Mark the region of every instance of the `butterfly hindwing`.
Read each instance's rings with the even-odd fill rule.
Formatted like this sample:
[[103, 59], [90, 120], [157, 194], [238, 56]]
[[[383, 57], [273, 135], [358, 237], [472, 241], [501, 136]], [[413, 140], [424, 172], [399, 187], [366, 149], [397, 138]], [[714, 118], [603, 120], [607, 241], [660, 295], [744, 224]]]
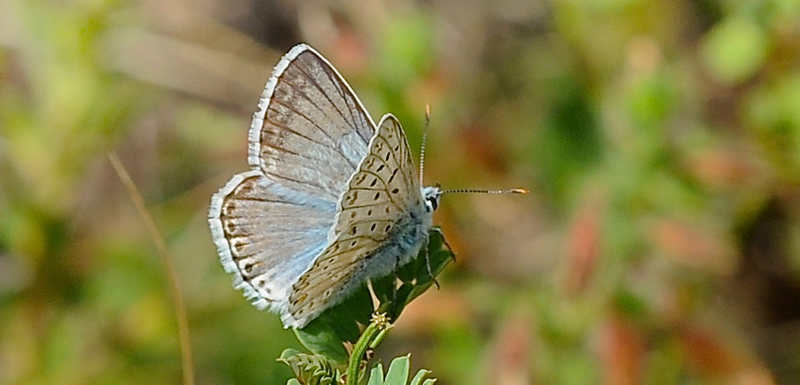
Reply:
[[249, 171], [235, 176], [212, 199], [209, 222], [223, 267], [235, 276], [234, 286], [244, 291], [245, 296], [260, 308], [269, 308], [275, 311], [285, 311], [290, 286], [327, 244], [327, 234], [333, 223], [335, 206], [319, 199], [316, 204], [296, 199], [287, 191], [266, 178], [258, 171]]
[[367, 259], [391, 237], [394, 226], [409, 215], [409, 209], [419, 205], [421, 197], [408, 144], [403, 130], [395, 117], [388, 114], [381, 120], [376, 134], [370, 143], [369, 152], [348, 182], [349, 188], [340, 201], [339, 211], [332, 235], [333, 241], [320, 255], [293, 287], [289, 305], [289, 316], [296, 322], [302, 325], [309, 319], [313, 319], [327, 308], [340, 301], [363, 281], [360, 270]]

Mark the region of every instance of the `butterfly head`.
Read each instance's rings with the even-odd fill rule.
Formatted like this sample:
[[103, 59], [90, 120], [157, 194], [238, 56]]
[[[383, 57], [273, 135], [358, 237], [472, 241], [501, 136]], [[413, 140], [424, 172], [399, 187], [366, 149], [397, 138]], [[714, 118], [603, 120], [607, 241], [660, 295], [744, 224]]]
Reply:
[[442, 194], [442, 190], [437, 186], [429, 186], [427, 187], [423, 187], [421, 192], [424, 199], [424, 201], [426, 212], [431, 213], [437, 209], [438, 207], [439, 200]]

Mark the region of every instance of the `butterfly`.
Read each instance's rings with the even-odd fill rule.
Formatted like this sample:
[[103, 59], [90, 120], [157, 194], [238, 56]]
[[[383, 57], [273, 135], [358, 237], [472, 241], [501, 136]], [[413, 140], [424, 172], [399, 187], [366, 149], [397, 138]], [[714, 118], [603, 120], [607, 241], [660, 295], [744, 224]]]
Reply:
[[236, 175], [212, 197], [209, 213], [209, 225], [224, 269], [234, 275], [234, 284], [258, 309], [268, 309], [279, 314], [285, 327], [302, 328], [328, 308], [340, 302], [369, 278], [385, 276], [417, 254], [427, 237], [441, 193], [437, 187], [420, 187], [405, 134], [397, 118], [386, 113], [376, 125], [346, 81], [328, 61], [308, 45], [300, 44], [290, 50], [278, 63], [266, 85], [250, 128], [248, 161], [251, 170]]
[[438, 187], [422, 187], [417, 175], [406, 136], [397, 117], [386, 113], [376, 125], [346, 81], [326, 59], [308, 45], [300, 44], [291, 49], [277, 64], [264, 89], [249, 131], [248, 162], [251, 170], [236, 175], [212, 197], [207, 221], [224, 270], [233, 275], [234, 285], [258, 308], [278, 313], [285, 327], [302, 328], [328, 308], [343, 301], [367, 280], [385, 276], [413, 259], [427, 241], [442, 192]]

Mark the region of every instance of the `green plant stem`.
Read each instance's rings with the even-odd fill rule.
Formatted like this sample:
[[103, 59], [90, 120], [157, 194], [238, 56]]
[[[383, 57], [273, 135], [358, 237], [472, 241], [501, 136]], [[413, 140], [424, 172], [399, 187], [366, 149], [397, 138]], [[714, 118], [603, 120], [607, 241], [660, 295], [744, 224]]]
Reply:
[[369, 348], [373, 348], [382, 340], [386, 330], [391, 326], [385, 314], [374, 314], [370, 323], [357, 341], [350, 356], [346, 373], [346, 385], [357, 385], [359, 377], [359, 370], [362, 358]]

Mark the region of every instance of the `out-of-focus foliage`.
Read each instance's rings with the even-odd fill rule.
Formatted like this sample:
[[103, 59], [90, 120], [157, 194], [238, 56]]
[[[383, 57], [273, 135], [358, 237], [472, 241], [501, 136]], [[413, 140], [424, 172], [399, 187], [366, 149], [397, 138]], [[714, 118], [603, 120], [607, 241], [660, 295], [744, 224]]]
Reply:
[[437, 1], [245, 2], [167, 0], [162, 2], [9, 0], [0, 3], [0, 384], [173, 384], [180, 381], [182, 369], [173, 304], [165, 272], [152, 241], [105, 155], [116, 151], [138, 186], [168, 245], [187, 307], [198, 384], [285, 383], [291, 371], [275, 360], [284, 349], [301, 347], [274, 315], [255, 311], [234, 289], [221, 269], [205, 222], [209, 196], [233, 174], [245, 170], [247, 127], [262, 88], [279, 56], [298, 41], [307, 41], [337, 66], [376, 119], [389, 110], [401, 119], [414, 148], [419, 148], [426, 103], [433, 107], [424, 179], [447, 188], [530, 188], [531, 196], [446, 195], [436, 217], [458, 258], [440, 280], [443, 289], [429, 291], [410, 305], [376, 353], [384, 358], [413, 354], [415, 365], [433, 370], [439, 384], [761, 384], [800, 383], [800, 0]]

